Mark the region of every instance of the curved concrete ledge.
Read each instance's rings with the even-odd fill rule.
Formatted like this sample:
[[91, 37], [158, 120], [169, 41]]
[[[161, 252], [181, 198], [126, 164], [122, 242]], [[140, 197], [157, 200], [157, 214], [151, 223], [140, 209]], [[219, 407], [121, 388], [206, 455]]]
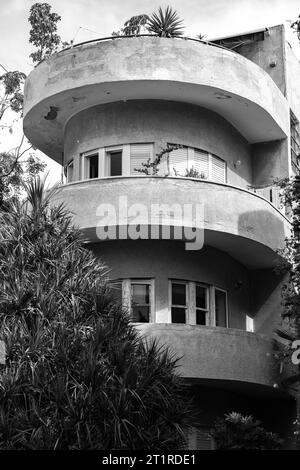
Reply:
[[[119, 39], [83, 45], [54, 55], [33, 70], [26, 81], [24, 96], [24, 132], [34, 145], [57, 161], [61, 161], [61, 154], [63, 150], [63, 129], [68, 120], [80, 111], [98, 104], [136, 99], [161, 99], [186, 102], [205, 107], [217, 112], [234, 125], [250, 143], [281, 139], [288, 135], [289, 112], [286, 100], [269, 75], [252, 62], [233, 52], [202, 43], [172, 39], [153, 37], [136, 37]], [[51, 109], [58, 113], [55, 118], [45, 119]]]
[[241, 382], [273, 387], [276, 379], [275, 369], [272, 362], [271, 347], [271, 342], [256, 334], [236, 329], [173, 324], [135, 324], [138, 330], [146, 337], [154, 337], [158, 339], [160, 345], [168, 346], [171, 352], [180, 358], [178, 373], [184, 377], [192, 379], [201, 379], [231, 382]]
[[[205, 245], [210, 245], [228, 253], [244, 265], [251, 268], [266, 268], [273, 267], [279, 259], [275, 251], [283, 246], [285, 237], [289, 230], [289, 222], [269, 201], [248, 191], [235, 187], [203, 180], [170, 177], [166, 178], [158, 177], [135, 176], [88, 180], [62, 186], [55, 199], [64, 202], [74, 215], [74, 221], [82, 230], [85, 237], [91, 242], [99, 241], [99, 231], [108, 226], [116, 229], [116, 238], [127, 239], [127, 227], [135, 218], [134, 214], [140, 214], [138, 223], [141, 227], [155, 225], [155, 219], [149, 219], [153, 205], [167, 204], [171, 211], [163, 211], [163, 215], [171, 214], [173, 203], [184, 211], [184, 205], [190, 205], [194, 215], [196, 206], [203, 208], [200, 231], [203, 229]], [[170, 219], [175, 227], [193, 227], [195, 223], [187, 217], [171, 219], [160, 216], [158, 226], [170, 225]], [[117, 228], [126, 227], [126, 236], [119, 234]], [[185, 241], [183, 229], [180, 240]], [[115, 212], [115, 216], [111, 217], [111, 210]], [[156, 239], [164, 238], [160, 234]], [[145, 210], [146, 215], [140, 211]]]

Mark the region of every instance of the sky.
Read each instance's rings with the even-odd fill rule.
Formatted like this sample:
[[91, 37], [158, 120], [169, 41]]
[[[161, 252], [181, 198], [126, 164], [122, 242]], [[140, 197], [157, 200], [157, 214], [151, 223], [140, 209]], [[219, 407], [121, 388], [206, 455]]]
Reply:
[[[186, 36], [194, 37], [200, 33], [205, 35], [205, 40], [239, 33], [279, 24], [286, 24], [289, 40], [296, 50], [300, 48], [295, 35], [290, 28], [290, 22], [295, 20], [300, 14], [300, 0], [170, 0], [166, 2], [162, 0], [47, 0], [54, 12], [58, 13], [62, 18], [58, 28], [58, 32], [63, 40], [68, 41], [72, 40], [76, 43], [111, 35], [112, 31], [119, 30], [127, 19], [135, 15], [144, 13], [149, 15], [160, 6], [165, 7], [169, 4], [184, 21]], [[0, 0], [0, 37], [1, 41], [0, 56], [0, 63], [8, 70], [19, 70], [28, 74], [33, 68], [29, 55], [33, 50], [29, 42], [29, 34], [30, 26], [28, 22], [29, 9], [36, 1], [26, 0]], [[13, 148], [17, 145], [21, 137], [21, 122], [14, 124], [14, 131], [12, 135], [5, 129], [0, 130], [0, 150]], [[60, 179], [60, 166], [38, 151], [37, 155], [47, 163], [51, 182]], [[7, 120], [11, 120], [13, 116], [7, 114]]]

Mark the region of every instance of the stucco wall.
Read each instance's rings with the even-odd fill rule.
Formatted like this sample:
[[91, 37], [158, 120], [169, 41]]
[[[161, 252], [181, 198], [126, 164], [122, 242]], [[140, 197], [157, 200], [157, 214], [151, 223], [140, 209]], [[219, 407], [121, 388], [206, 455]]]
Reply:
[[235, 381], [262, 385], [273, 386], [276, 375], [272, 369], [271, 342], [255, 334], [235, 329], [218, 328], [185, 325], [147, 324], [139, 324], [138, 329], [145, 335], [158, 338], [161, 345], [168, 345], [171, 351], [181, 358], [179, 362], [179, 373], [185, 377], [225, 381]]
[[300, 61], [295, 55], [289, 43], [286, 43], [285, 51], [286, 53], [286, 58], [287, 70], [286, 74], [287, 82], [287, 91], [289, 103], [292, 110], [298, 119], [300, 121], [300, 89], [299, 85], [300, 67]]
[[[278, 256], [274, 251], [283, 246], [284, 239], [288, 232], [289, 224], [282, 214], [270, 203], [261, 197], [242, 189], [226, 185], [213, 183], [205, 180], [196, 180], [188, 178], [133, 176], [131, 177], [115, 177], [82, 181], [62, 186], [60, 191], [55, 197], [57, 201], [64, 202], [66, 206], [74, 215], [74, 221], [84, 232], [89, 241], [98, 241], [100, 237], [98, 229], [108, 226], [112, 227], [113, 233], [118, 225], [127, 225], [131, 222], [136, 210], [140, 211], [139, 225], [146, 226], [152, 223], [149, 217], [154, 204], [178, 204], [183, 209], [183, 204], [190, 204], [195, 213], [196, 204], [204, 208], [204, 220], [199, 216], [198, 228], [202, 227], [203, 222], [205, 243], [227, 252], [244, 264], [253, 268], [258, 268], [274, 266]], [[104, 208], [103, 204], [108, 204], [112, 211], [109, 216], [103, 213]], [[180, 219], [174, 225], [182, 227], [191, 222]], [[125, 198], [128, 210], [119, 205], [121, 198]], [[111, 233], [103, 238], [112, 238]], [[143, 204], [137, 208], [136, 203]], [[165, 223], [170, 224], [165, 218]]]
[[[156, 322], [164, 323], [169, 321], [168, 302], [168, 279], [178, 279], [202, 282], [228, 290], [229, 326], [235, 328], [246, 329], [246, 314], [250, 312], [248, 273], [243, 266], [221, 251], [208, 247], [196, 252], [185, 251], [183, 243], [171, 241], [134, 241], [128, 240], [107, 242], [90, 245], [92, 249], [111, 269], [110, 277], [114, 279], [123, 278], [137, 278], [142, 277], [155, 278]], [[241, 282], [241, 287], [236, 289], [237, 280]]]
[[[262, 69], [240, 55], [221, 48], [194, 41], [153, 37], [142, 38], [138, 37], [91, 43], [69, 49], [54, 55], [34, 69], [26, 80], [24, 106], [24, 133], [40, 150], [60, 162], [63, 143], [63, 128], [71, 116], [94, 105], [133, 99], [161, 99], [191, 103], [213, 110], [232, 123], [249, 142], [269, 141], [284, 138], [288, 135], [288, 112], [286, 100], [271, 78]], [[57, 114], [52, 121], [44, 118], [51, 110], [55, 109]]]
[[[167, 142], [172, 143], [178, 143], [192, 147], [199, 148], [215, 154], [227, 162], [227, 173], [228, 183], [244, 187], [252, 182], [251, 155], [251, 147], [232, 125], [216, 113], [194, 105], [169, 101], [151, 100], [135, 100], [126, 102], [111, 103], [90, 108], [72, 117], [65, 127], [64, 144], [65, 165], [72, 157], [75, 162], [75, 180], [79, 179], [79, 166], [78, 161], [80, 153], [100, 147], [130, 143], [140, 143], [155, 142], [155, 153], [159, 152], [161, 147], [165, 147]], [[234, 169], [234, 163], [239, 160], [242, 164]]]
[[289, 176], [289, 143], [288, 139], [280, 141], [269, 142], [254, 144], [252, 147], [252, 166], [253, 170], [252, 174], [253, 178], [253, 186], [257, 187], [265, 185], [272, 185], [276, 179], [280, 179]]
[[[284, 42], [285, 38], [284, 27], [283, 25], [278, 25], [267, 29], [264, 34], [264, 40], [257, 40], [247, 43], [235, 48], [235, 51], [253, 62], [263, 69], [274, 81], [283, 94], [286, 95], [285, 59]], [[271, 64], [275, 64], [275, 66], [271, 66]]]

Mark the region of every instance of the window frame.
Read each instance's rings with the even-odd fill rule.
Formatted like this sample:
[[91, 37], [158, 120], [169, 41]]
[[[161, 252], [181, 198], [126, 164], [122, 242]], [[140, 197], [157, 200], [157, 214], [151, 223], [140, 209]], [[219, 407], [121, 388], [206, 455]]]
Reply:
[[[199, 311], [203, 311], [205, 312], [206, 324], [201, 326], [209, 326], [211, 322], [211, 308], [209, 286], [206, 285], [202, 283], [196, 282], [195, 283], [195, 323], [197, 326], [197, 310]], [[204, 288], [206, 292], [206, 303], [207, 307], [208, 308], [204, 309], [200, 307], [197, 307], [196, 300], [196, 292], [197, 286]]]
[[[108, 177], [116, 177], [125, 176], [124, 173], [124, 145], [120, 145], [116, 146], [104, 147], [104, 168], [105, 176]], [[111, 156], [115, 153], [121, 153], [122, 162], [121, 169], [122, 167], [121, 174], [122, 175], [117, 175], [113, 176], [109, 173], [111, 173]]]
[[[80, 170], [80, 174], [81, 180], [85, 180], [98, 179], [100, 176], [100, 165], [99, 150], [95, 149], [90, 151], [82, 153], [81, 155]], [[90, 167], [89, 159], [94, 156], [98, 156], [98, 176], [94, 178], [91, 178], [87, 175], [89, 175]]]
[[[169, 288], [168, 287], [169, 295], [169, 308], [170, 312], [169, 315], [170, 323], [173, 324], [181, 324], [181, 325], [185, 324], [189, 324], [190, 315], [189, 308], [189, 297], [190, 297], [188, 281], [179, 280], [175, 279], [169, 279], [169, 284], [168, 282]], [[173, 282], [175, 284], [184, 284], [186, 288], [186, 305], [184, 306], [182, 305], [172, 304], [172, 286]], [[173, 323], [172, 320], [172, 310], [173, 306], [175, 308], [185, 308], [185, 320], [187, 320], [183, 323]]]
[[[214, 291], [214, 302], [215, 304], [215, 299], [216, 291], [219, 291], [225, 293], [226, 299], [225, 303], [226, 307], [226, 326], [224, 327], [220, 327], [221, 328], [229, 328], [229, 320], [228, 303], [228, 293], [225, 289], [215, 286], [213, 287]], [[219, 326], [216, 325], [216, 308], [214, 308], [215, 317], [214, 320], [214, 325], [215, 327], [219, 327]]]
[[[72, 183], [74, 180], [74, 159], [72, 159], [67, 163], [66, 170], [66, 175], [67, 183]], [[70, 168], [72, 168], [72, 172], [71, 174], [72, 178], [70, 180]]]
[[[169, 298], [168, 300], [169, 322], [172, 324], [185, 324], [199, 326], [217, 327], [216, 324], [215, 293], [218, 290], [225, 293], [226, 297], [226, 327], [222, 328], [229, 328], [229, 320], [228, 297], [228, 290], [216, 286], [207, 284], [202, 282], [178, 279], [174, 278], [168, 278], [168, 294]], [[186, 323], [172, 323], [172, 307], [182, 307], [181, 305], [172, 305], [172, 283], [185, 284], [187, 289], [186, 304]], [[196, 286], [204, 287], [206, 291], [207, 300], [206, 298], [207, 309], [201, 309], [200, 307], [196, 307]], [[206, 311], [206, 325], [197, 325], [196, 320], [196, 311], [198, 310]]]
[[[132, 284], [144, 284], [150, 286], [149, 293], [150, 308], [149, 311], [149, 322], [144, 323], [155, 323], [155, 280], [152, 278], [128, 278], [126, 279], [122, 279], [122, 303], [128, 310], [131, 318], [132, 294]], [[135, 323], [142, 323], [140, 322], [132, 322]]]

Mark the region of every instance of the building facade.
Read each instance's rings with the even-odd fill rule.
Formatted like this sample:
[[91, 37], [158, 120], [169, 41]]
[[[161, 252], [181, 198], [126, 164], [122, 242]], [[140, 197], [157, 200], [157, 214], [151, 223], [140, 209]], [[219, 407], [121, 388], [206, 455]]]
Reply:
[[[278, 249], [283, 246], [291, 224], [281, 204], [276, 179], [291, 176], [295, 170], [298, 151], [299, 90], [294, 81], [300, 70], [299, 63], [286, 40], [283, 25], [229, 38], [224, 38], [208, 43], [202, 41], [148, 36], [114, 38], [89, 42], [59, 52], [37, 66], [28, 77], [25, 88], [24, 133], [36, 147], [65, 167], [67, 180], [57, 196], [72, 212], [90, 247], [111, 268], [110, 275], [119, 288], [116, 292], [130, 311], [132, 320], [143, 334], [156, 337], [180, 357], [179, 373], [187, 379], [201, 411], [204, 426], [190, 436], [190, 448], [209, 448], [212, 444], [207, 433], [214, 419], [226, 412], [235, 411], [252, 414], [263, 421], [266, 427], [290, 437], [294, 400], [281, 388], [272, 354], [272, 332], [280, 317], [280, 294], [283, 278], [273, 270], [279, 261]], [[159, 153], [168, 148], [156, 167], [151, 164]]]

